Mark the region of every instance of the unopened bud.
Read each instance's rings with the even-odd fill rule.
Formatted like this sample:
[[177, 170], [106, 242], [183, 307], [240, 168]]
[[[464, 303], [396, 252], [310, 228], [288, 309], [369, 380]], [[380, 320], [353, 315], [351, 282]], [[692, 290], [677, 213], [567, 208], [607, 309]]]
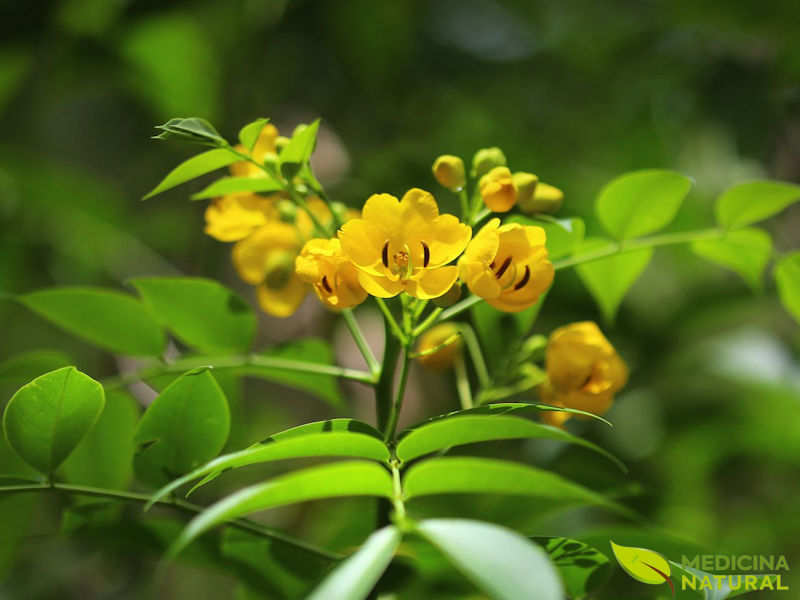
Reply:
[[521, 210], [528, 214], [541, 213], [547, 213], [552, 214], [557, 212], [563, 203], [564, 195], [561, 190], [551, 185], [541, 182], [536, 185], [534, 195], [527, 202], [519, 201]]
[[289, 282], [294, 272], [295, 254], [290, 252], [282, 251], [270, 252], [265, 261], [265, 276], [264, 283], [268, 289], [275, 291], [284, 289]]
[[503, 151], [497, 147], [492, 147], [483, 149], [477, 151], [473, 158], [472, 165], [472, 176], [478, 178], [484, 175], [494, 168], [500, 166], [506, 166], [507, 162]]
[[462, 342], [459, 330], [456, 326], [450, 323], [444, 323], [430, 329], [421, 336], [416, 349], [417, 360], [425, 367], [435, 370], [443, 370], [453, 366], [462, 349]]
[[279, 152], [290, 142], [290, 138], [283, 136], [278, 136], [275, 140], [275, 147], [277, 152]]
[[517, 198], [516, 189], [509, 168], [502, 166], [494, 168], [480, 179], [479, 184], [480, 193], [484, 203], [492, 212], [508, 212], [515, 205]]
[[461, 284], [456, 281], [443, 295], [433, 299], [433, 303], [439, 307], [444, 308], [454, 305], [461, 297], [462, 293]]
[[282, 200], [278, 202], [277, 208], [280, 221], [291, 224], [295, 223], [298, 211], [296, 205], [290, 201], [286, 200]]
[[517, 191], [517, 203], [522, 207], [533, 200], [538, 181], [538, 177], [534, 174], [523, 172], [517, 172], [512, 175], [512, 180]]
[[451, 155], [442, 155], [437, 158], [432, 167], [433, 174], [439, 184], [448, 189], [455, 192], [460, 191], [464, 186], [466, 182], [465, 171], [463, 160], [459, 157]]

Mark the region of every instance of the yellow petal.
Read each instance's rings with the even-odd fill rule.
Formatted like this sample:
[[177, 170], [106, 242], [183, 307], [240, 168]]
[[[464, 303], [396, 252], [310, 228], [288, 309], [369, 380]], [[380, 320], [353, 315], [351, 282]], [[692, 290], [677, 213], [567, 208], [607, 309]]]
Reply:
[[338, 233], [338, 239], [340, 240], [343, 252], [359, 267], [375, 275], [380, 275], [382, 271], [381, 257], [383, 246], [387, 240], [386, 235], [382, 230], [374, 227], [365, 219], [353, 219], [342, 226]]
[[277, 317], [289, 317], [295, 312], [302, 302], [308, 291], [308, 286], [301, 281], [298, 277], [291, 277], [285, 287], [279, 290], [273, 290], [264, 285], [259, 286], [257, 292], [259, 304], [265, 312]]
[[463, 257], [460, 259], [459, 263], [463, 263], [476, 262], [487, 266], [493, 261], [497, 254], [499, 246], [499, 238], [498, 229], [500, 222], [498, 218], [493, 218], [485, 225], [481, 229], [468, 245]]
[[266, 264], [269, 254], [276, 251], [287, 252], [294, 252], [298, 251], [299, 241], [297, 233], [294, 227], [283, 223], [271, 223], [262, 227], [250, 236], [238, 242], [234, 246], [232, 253], [233, 262], [241, 278], [248, 283], [258, 285], [264, 281]]
[[205, 212], [206, 227], [205, 233], [223, 242], [237, 241], [246, 237], [259, 227], [267, 223], [273, 209], [272, 201], [267, 198], [263, 198], [248, 194], [234, 194], [215, 199], [210, 203]]
[[370, 223], [371, 226], [380, 228], [381, 234], [384, 238], [388, 236], [390, 232], [399, 232], [402, 228], [403, 217], [400, 202], [397, 198], [389, 194], [374, 194], [368, 198], [362, 210], [362, 219]]
[[438, 297], [447, 292], [456, 280], [458, 276], [458, 269], [454, 266], [447, 266], [434, 269], [426, 269], [417, 277], [405, 281], [405, 290], [411, 295], [420, 299], [430, 299]]
[[430, 255], [428, 267], [436, 267], [448, 264], [456, 258], [463, 252], [470, 240], [472, 231], [470, 227], [462, 223], [453, 215], [445, 214], [435, 218], [425, 232], [427, 238], [425, 241], [429, 247]]
[[399, 281], [394, 281], [382, 276], [376, 275], [359, 270], [358, 275], [358, 280], [363, 289], [371, 295], [382, 298], [388, 298], [393, 297], [403, 291], [403, 284]]

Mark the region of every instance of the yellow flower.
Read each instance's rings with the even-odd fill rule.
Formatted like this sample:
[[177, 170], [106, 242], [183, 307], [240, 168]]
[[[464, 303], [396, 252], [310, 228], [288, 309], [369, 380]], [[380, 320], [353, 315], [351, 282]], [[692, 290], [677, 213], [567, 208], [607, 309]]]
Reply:
[[[628, 371], [625, 364], [594, 322], [586, 321], [574, 323], [557, 329], [550, 336], [546, 354], [546, 366], [548, 381], [540, 387], [540, 395], [543, 401], [550, 404], [583, 410], [601, 415], [608, 410], [613, 401], [614, 394], [624, 386], [628, 377]], [[544, 421], [559, 425], [570, 417], [569, 413], [553, 412], [543, 412]]]
[[257, 230], [248, 237], [236, 243], [233, 249], [233, 262], [240, 276], [247, 283], [258, 286], [258, 300], [264, 311], [274, 316], [287, 317], [295, 312], [305, 297], [308, 287], [295, 272], [294, 263], [302, 242], [297, 229], [292, 225], [279, 222], [270, 222]]
[[464, 186], [466, 182], [465, 171], [463, 160], [457, 156], [449, 155], [441, 155], [435, 161], [432, 167], [433, 173], [438, 183], [444, 187], [452, 191], [460, 191]]
[[[277, 128], [271, 124], [266, 124], [262, 130], [253, 148], [252, 152], [248, 152], [241, 144], [233, 147], [238, 151], [244, 154], [249, 154], [257, 163], [263, 163], [268, 154], [276, 154], [276, 141], [279, 136]], [[267, 174], [257, 166], [247, 161], [241, 161], [230, 165], [230, 173], [235, 176], [246, 177], [263, 177]]]
[[501, 225], [498, 218], [489, 221], [472, 240], [459, 262], [460, 277], [473, 293], [485, 299], [491, 306], [506, 312], [518, 312], [532, 306], [552, 283], [554, 272], [545, 247], [545, 232], [541, 227], [516, 224]]
[[370, 197], [363, 207], [363, 217], [351, 220], [340, 229], [338, 236], [345, 253], [359, 269], [359, 280], [363, 288], [371, 295], [384, 298], [392, 297], [404, 291], [417, 298], [428, 299], [440, 296], [449, 290], [457, 278], [458, 272], [456, 266], [445, 266], [460, 255], [470, 239], [472, 228], [461, 223], [452, 215], [440, 215], [434, 197], [428, 192], [416, 188], [408, 191], [401, 200], [388, 194], [377, 194]]
[[420, 338], [416, 348], [418, 362], [424, 366], [433, 370], [443, 370], [452, 366], [462, 350], [462, 341], [457, 327], [450, 323], [444, 323], [436, 326], [424, 333]]
[[367, 295], [359, 283], [357, 270], [349, 260], [342, 252], [340, 243], [338, 239], [322, 239], [318, 238], [307, 241], [295, 262], [295, 269], [300, 279], [311, 284], [319, 299], [330, 308], [337, 309], [349, 308], [357, 305], [364, 301]]
[[492, 169], [479, 180], [479, 188], [481, 196], [486, 206], [493, 212], [507, 212], [513, 207], [517, 199], [517, 191], [510, 170], [504, 166], [499, 166]]
[[219, 241], [228, 242], [237, 241], [243, 239], [271, 220], [275, 220], [278, 216], [275, 197], [264, 197], [248, 193], [241, 193], [227, 195], [213, 200], [206, 209], [205, 214], [206, 225], [205, 233]]

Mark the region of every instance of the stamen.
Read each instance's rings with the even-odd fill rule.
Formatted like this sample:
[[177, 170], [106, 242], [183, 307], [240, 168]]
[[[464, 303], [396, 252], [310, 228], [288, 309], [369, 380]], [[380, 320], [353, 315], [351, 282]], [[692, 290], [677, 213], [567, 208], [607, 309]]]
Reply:
[[511, 256], [507, 257], [498, 270], [495, 274], [496, 278], [499, 280], [506, 271], [511, 264]]
[[428, 245], [423, 241], [421, 241], [421, 244], [423, 248], [423, 254], [424, 252], [423, 261], [423, 267], [427, 267], [430, 261], [430, 250]]
[[526, 264], [524, 274], [522, 279], [514, 286], [514, 290], [518, 290], [525, 286], [528, 282], [530, 278], [530, 267]]
[[387, 240], [384, 245], [382, 251], [382, 260], [383, 264], [387, 269], [389, 266], [389, 259], [388, 255], [389, 245], [389, 241]]
[[323, 275], [321, 282], [324, 289], [329, 293], [333, 293], [333, 291], [329, 283], [326, 274], [324, 277]]

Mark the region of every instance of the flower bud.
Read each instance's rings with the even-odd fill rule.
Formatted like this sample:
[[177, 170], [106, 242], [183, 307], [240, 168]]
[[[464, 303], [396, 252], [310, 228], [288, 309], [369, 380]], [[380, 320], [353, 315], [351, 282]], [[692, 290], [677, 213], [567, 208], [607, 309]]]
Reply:
[[265, 264], [265, 268], [264, 285], [270, 290], [280, 290], [286, 287], [294, 273], [296, 254], [288, 251], [276, 251], [268, 254]]
[[484, 175], [494, 168], [500, 166], [506, 166], [507, 162], [503, 151], [497, 147], [492, 147], [483, 149], [477, 151], [473, 158], [472, 167], [472, 176], [478, 178]]
[[494, 168], [481, 178], [479, 184], [480, 193], [485, 205], [493, 212], [507, 212], [513, 207], [517, 199], [517, 192], [510, 172], [508, 168], [504, 166], [499, 166]]
[[538, 181], [538, 177], [534, 174], [523, 172], [517, 172], [512, 175], [512, 180], [517, 191], [517, 202], [521, 208], [533, 200]]
[[463, 160], [459, 157], [451, 155], [442, 155], [437, 158], [434, 163], [432, 169], [434, 176], [439, 184], [448, 189], [454, 192], [460, 191], [464, 186], [466, 182], [465, 171]]
[[416, 349], [417, 359], [424, 367], [434, 370], [442, 370], [452, 367], [462, 350], [462, 341], [458, 328], [450, 323], [444, 323], [436, 326], [424, 333], [420, 338]]
[[279, 220], [285, 223], [294, 224], [296, 220], [298, 211], [295, 204], [288, 200], [281, 200], [277, 206]]
[[290, 142], [290, 138], [283, 136], [278, 136], [275, 140], [275, 147], [277, 152], [279, 152]]
[[461, 298], [462, 292], [460, 283], [456, 282], [443, 295], [433, 299], [433, 303], [438, 307], [445, 308], [454, 304]]
[[526, 201], [519, 199], [520, 208], [524, 212], [529, 214], [540, 213], [556, 213], [560, 208], [563, 202], [564, 195], [561, 190], [551, 185], [541, 182], [539, 182], [536, 186], [533, 196]]

